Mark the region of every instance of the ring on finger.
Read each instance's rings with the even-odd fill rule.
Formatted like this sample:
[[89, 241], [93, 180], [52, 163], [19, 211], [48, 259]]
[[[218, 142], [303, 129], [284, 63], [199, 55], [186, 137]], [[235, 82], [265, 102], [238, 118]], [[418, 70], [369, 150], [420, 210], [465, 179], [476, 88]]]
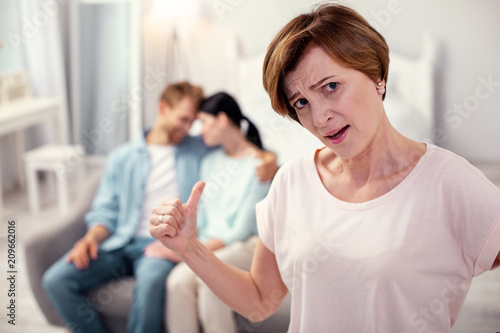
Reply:
[[164, 215], [159, 215], [159, 223], [163, 223], [163, 219]]

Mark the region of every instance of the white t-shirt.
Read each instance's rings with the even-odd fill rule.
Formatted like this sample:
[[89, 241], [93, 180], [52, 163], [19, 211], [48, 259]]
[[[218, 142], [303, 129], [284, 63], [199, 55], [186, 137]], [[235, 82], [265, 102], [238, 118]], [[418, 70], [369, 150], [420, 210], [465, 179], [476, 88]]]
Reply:
[[151, 237], [149, 230], [149, 220], [153, 208], [160, 205], [162, 199], [170, 197], [175, 198], [179, 198], [179, 188], [175, 166], [175, 146], [169, 145], [156, 145], [148, 144], [147, 147], [151, 165], [150, 171], [144, 191], [144, 195], [142, 207], [141, 220], [135, 236], [142, 237]]
[[282, 278], [292, 296], [290, 332], [384, 332], [448, 332], [455, 321], [467, 293], [472, 277], [490, 269], [500, 249], [500, 190], [487, 180], [484, 175], [461, 157], [433, 145], [427, 145], [427, 151], [409, 175], [394, 189], [382, 196], [364, 203], [351, 203], [339, 200], [330, 194], [321, 182], [314, 161], [314, 153], [298, 158], [282, 167], [275, 178], [267, 197], [257, 205], [257, 220], [260, 238], [266, 247], [275, 254]]

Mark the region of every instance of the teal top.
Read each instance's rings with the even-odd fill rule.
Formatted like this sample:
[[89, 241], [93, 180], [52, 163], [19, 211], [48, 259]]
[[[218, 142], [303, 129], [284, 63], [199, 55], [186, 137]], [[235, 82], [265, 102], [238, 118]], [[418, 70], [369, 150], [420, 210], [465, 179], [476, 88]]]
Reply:
[[225, 245], [244, 240], [253, 235], [257, 235], [255, 205], [267, 195], [270, 183], [261, 183], [256, 175], [256, 166], [263, 162], [259, 159], [254, 157], [233, 158], [225, 154], [223, 148], [218, 148], [206, 154], [201, 167], [201, 179], [207, 182], [198, 207], [198, 224], [200, 241], [205, 242], [211, 239], [220, 239]]

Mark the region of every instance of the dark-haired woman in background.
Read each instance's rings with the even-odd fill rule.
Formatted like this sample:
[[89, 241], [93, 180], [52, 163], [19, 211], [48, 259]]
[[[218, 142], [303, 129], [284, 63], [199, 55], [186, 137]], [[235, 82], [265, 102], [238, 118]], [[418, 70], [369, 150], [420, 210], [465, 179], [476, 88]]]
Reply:
[[[260, 163], [256, 156], [262, 145], [257, 128], [244, 116], [235, 100], [227, 93], [218, 93], [208, 98], [202, 105], [198, 118], [203, 121], [202, 137], [207, 146], [221, 146], [209, 153], [202, 162], [201, 177], [207, 183], [205, 193], [201, 199], [198, 220], [198, 238], [222, 260], [235, 266], [249, 271], [257, 238], [255, 205], [266, 196], [270, 183], [261, 183], [255, 173], [255, 167]], [[233, 311], [215, 296], [209, 288], [197, 278], [194, 272], [185, 264], [179, 264], [172, 272], [167, 281], [168, 297], [166, 322], [169, 333], [190, 333], [199, 331], [199, 321], [205, 333], [216, 332], [238, 332]]]

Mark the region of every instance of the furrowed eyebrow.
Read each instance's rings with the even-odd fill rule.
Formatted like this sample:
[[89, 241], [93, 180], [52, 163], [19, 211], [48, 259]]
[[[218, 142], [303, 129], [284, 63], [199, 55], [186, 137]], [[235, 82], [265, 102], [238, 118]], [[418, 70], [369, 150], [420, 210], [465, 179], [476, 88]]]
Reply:
[[321, 85], [323, 82], [327, 80], [336, 76], [337, 75], [330, 75], [332, 76], [328, 76], [323, 78], [316, 83], [310, 86], [309, 89], [313, 90], [314, 89]]
[[[332, 76], [328, 76], [321, 79], [317, 82], [309, 87], [310, 90], [313, 90], [319, 86], [324, 82], [327, 80], [332, 78], [336, 76], [337, 75], [330, 75]], [[298, 96], [300, 94], [297, 92], [290, 96], [291, 97], [287, 100], [290, 102]]]
[[299, 95], [298, 91], [297, 93], [295, 93], [287, 100], [290, 102], [294, 99]]

